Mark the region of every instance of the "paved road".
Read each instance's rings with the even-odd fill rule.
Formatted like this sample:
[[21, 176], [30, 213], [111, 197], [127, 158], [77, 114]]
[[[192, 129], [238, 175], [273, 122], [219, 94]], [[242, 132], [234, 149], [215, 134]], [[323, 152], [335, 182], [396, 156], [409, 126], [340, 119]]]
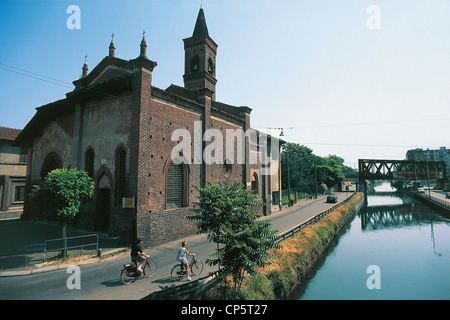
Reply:
[[[121, 283], [120, 274], [123, 264], [130, 262], [129, 255], [122, 255], [94, 264], [80, 266], [81, 274], [81, 289], [68, 289], [67, 280], [72, 274], [65, 269], [43, 273], [20, 276], [0, 278], [0, 300], [13, 299], [27, 300], [64, 299], [72, 300], [76, 299], [133, 300], [140, 299], [165, 286], [174, 284], [169, 278], [170, 271], [175, 262], [177, 251], [180, 245], [179, 240], [146, 250], [154, 258], [158, 265], [157, 274], [152, 278], [140, 278], [132, 284], [126, 286]], [[325, 202], [325, 198], [320, 198], [316, 200], [310, 200], [264, 218], [271, 220], [273, 229], [281, 231], [301, 222], [334, 205]], [[198, 259], [206, 260], [215, 249], [215, 244], [209, 242], [204, 235], [197, 235], [188, 239], [188, 248], [197, 254]], [[339, 202], [352, 194], [343, 192], [339, 194]], [[203, 274], [209, 271], [211, 267], [206, 267]]]
[[[445, 200], [449, 202], [450, 202], [450, 199], [447, 199], [446, 196], [446, 192], [438, 190], [432, 190], [431, 192], [431, 196], [436, 198]], [[428, 194], [428, 190], [425, 190], [425, 194], [429, 195]]]

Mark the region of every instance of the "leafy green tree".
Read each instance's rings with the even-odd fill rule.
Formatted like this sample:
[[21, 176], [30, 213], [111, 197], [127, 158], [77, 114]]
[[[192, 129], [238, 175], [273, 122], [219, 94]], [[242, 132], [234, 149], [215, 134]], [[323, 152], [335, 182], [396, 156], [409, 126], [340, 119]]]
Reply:
[[329, 156], [321, 158], [321, 164], [318, 168], [322, 173], [322, 177], [325, 184], [329, 187], [331, 187], [337, 183], [341, 182], [345, 177], [343, 173], [343, 165], [344, 159], [339, 157], [335, 155], [329, 155]]
[[[91, 199], [94, 189], [94, 181], [88, 176], [87, 172], [76, 169], [55, 169], [49, 173], [39, 185], [35, 185], [29, 197], [34, 200], [34, 205], [38, 205], [40, 208], [44, 208], [56, 214], [58, 218], [58, 222], [62, 224], [62, 237], [66, 239], [66, 233], [67, 223], [77, 215], [83, 200]], [[65, 242], [63, 254], [66, 255], [66, 244]]]
[[326, 157], [321, 157], [314, 155], [312, 149], [305, 146], [293, 143], [288, 143], [283, 146], [283, 151], [281, 155], [282, 181], [283, 190], [287, 189], [288, 179], [288, 165], [289, 167], [290, 188], [297, 191], [313, 193], [317, 184], [319, 192], [323, 183], [327, 184], [327, 188], [333, 186], [337, 183], [341, 182], [346, 176], [353, 177], [357, 176], [356, 170], [344, 165], [344, 159], [335, 155], [329, 155]]
[[283, 146], [283, 151], [281, 155], [282, 179], [283, 189], [287, 189], [288, 175], [287, 168], [289, 164], [289, 172], [290, 188], [298, 191], [307, 192], [311, 192], [311, 187], [314, 186], [315, 180], [314, 181], [315, 175], [314, 170], [315, 156], [310, 148], [294, 143], [288, 143]]
[[237, 182], [232, 184], [221, 182], [216, 184], [209, 183], [206, 187], [193, 187], [200, 192], [200, 196], [196, 197], [199, 201], [196, 205], [195, 214], [190, 219], [196, 221], [200, 233], [206, 233], [208, 240], [218, 243], [217, 251], [212, 255], [213, 259], [209, 261], [210, 265], [219, 265], [219, 277], [223, 280], [231, 276], [233, 280], [232, 295], [236, 299], [246, 274], [253, 276], [257, 274], [257, 268], [266, 266], [269, 262], [271, 255], [267, 253], [267, 250], [280, 247], [275, 242], [276, 231], [272, 230], [269, 222], [256, 220], [260, 216], [251, 208], [259, 205], [255, 203], [256, 196], [247, 190], [242, 184]]

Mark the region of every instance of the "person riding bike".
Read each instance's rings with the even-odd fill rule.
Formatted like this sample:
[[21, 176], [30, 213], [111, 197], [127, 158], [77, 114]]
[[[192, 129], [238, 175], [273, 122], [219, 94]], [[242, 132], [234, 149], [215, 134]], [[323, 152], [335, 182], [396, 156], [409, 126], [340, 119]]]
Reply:
[[186, 268], [187, 280], [191, 280], [190, 276], [189, 275], [189, 265], [186, 255], [193, 256], [195, 256], [195, 254], [190, 253], [186, 248], [187, 241], [183, 241], [179, 250], [178, 253], [177, 259], [183, 264], [187, 267]]
[[131, 258], [132, 262], [136, 264], [137, 268], [138, 271], [142, 272], [142, 265], [143, 265], [146, 258], [150, 257], [146, 254], [145, 254], [142, 248], [142, 240], [141, 238], [137, 238], [136, 244], [133, 245], [131, 249]]

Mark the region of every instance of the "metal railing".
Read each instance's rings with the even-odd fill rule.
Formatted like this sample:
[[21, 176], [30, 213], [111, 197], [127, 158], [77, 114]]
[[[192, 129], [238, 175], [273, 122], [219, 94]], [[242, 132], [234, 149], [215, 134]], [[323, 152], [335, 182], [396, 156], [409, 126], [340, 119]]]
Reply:
[[448, 210], [450, 210], [450, 201], [445, 200], [447, 199], [442, 199], [438, 197], [432, 196], [427, 194], [427, 192], [423, 193], [420, 193], [416, 191], [413, 193], [418, 197], [425, 199], [435, 204]]
[[302, 229], [307, 226], [319, 220], [326, 215], [347, 202], [348, 201], [357, 193], [355, 191], [352, 195], [343, 201], [325, 210], [305, 221], [282, 232], [282, 233], [278, 234], [277, 239], [274, 241], [277, 243], [286, 239], [294, 235]]
[[[25, 265], [27, 265], [29, 261], [29, 256], [32, 252], [36, 253], [43, 254], [42, 258], [43, 262], [47, 262], [50, 253], [58, 253], [53, 255], [56, 256], [62, 253], [61, 258], [66, 258], [69, 251], [72, 252], [79, 250], [81, 257], [88, 247], [95, 247], [95, 253], [97, 254], [99, 250], [99, 238], [98, 234], [89, 234], [89, 235], [61, 238], [57, 239], [45, 240], [44, 243], [34, 244], [30, 245], [26, 245], [24, 249], [25, 253]], [[95, 238], [95, 239], [87, 241], [87, 243], [79, 243], [80, 240], [88, 237]]]

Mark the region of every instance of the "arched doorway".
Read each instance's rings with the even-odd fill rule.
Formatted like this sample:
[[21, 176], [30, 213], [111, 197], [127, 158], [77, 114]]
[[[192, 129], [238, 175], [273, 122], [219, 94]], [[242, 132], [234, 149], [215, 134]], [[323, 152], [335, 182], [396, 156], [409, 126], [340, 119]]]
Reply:
[[107, 174], [103, 173], [98, 180], [96, 196], [95, 226], [97, 230], [101, 230], [106, 231], [110, 224], [110, 212], [111, 206], [110, 208], [111, 198], [111, 183], [110, 179]]
[[46, 157], [43, 162], [43, 163], [40, 174], [42, 180], [43, 179], [47, 176], [47, 174], [55, 169], [59, 169], [62, 168], [62, 162], [60, 158], [57, 153], [53, 152], [50, 152]]

